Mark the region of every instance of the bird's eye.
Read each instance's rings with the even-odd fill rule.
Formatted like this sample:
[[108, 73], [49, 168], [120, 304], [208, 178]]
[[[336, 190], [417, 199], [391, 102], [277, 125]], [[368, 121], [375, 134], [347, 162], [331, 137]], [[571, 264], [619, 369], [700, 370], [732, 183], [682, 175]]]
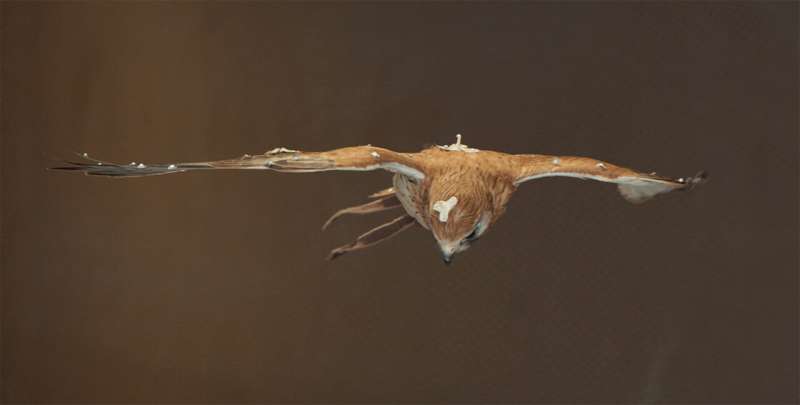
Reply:
[[465, 240], [470, 241], [472, 241], [476, 239], [477, 237], [478, 227], [475, 227], [471, 233], [467, 236], [466, 236]]

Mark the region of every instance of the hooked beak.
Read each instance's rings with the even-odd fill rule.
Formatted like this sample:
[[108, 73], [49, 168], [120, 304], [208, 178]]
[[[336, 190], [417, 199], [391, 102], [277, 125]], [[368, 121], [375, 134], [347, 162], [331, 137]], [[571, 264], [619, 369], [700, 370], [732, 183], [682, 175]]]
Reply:
[[449, 266], [451, 264], [452, 260], [452, 255], [442, 254], [442, 258], [444, 263]]
[[443, 261], [447, 266], [451, 263], [454, 256], [455, 255], [457, 246], [451, 246], [440, 243], [440, 248]]

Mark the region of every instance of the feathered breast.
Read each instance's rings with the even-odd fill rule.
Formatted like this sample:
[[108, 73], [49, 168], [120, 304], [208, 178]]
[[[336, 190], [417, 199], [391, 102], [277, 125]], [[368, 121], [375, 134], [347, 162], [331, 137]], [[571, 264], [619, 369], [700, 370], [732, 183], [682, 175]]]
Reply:
[[[427, 188], [418, 181], [410, 178], [401, 174], [396, 174], [393, 179], [393, 183], [397, 199], [398, 199], [407, 213], [414, 218], [422, 226], [426, 229], [430, 228], [426, 213], [427, 211]], [[421, 181], [428, 181], [427, 178]]]

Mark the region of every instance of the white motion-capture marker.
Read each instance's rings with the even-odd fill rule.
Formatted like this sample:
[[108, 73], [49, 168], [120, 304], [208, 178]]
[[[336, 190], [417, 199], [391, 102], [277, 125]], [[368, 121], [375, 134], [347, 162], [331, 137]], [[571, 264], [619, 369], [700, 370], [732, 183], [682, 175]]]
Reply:
[[457, 140], [455, 144], [447, 145], [445, 146], [437, 145], [437, 147], [444, 150], [471, 153], [479, 152], [479, 150], [474, 148], [470, 148], [465, 144], [461, 144], [462, 134], [457, 134], [456, 136]]
[[433, 210], [439, 212], [439, 216], [438, 218], [440, 222], [447, 222], [449, 215], [450, 210], [456, 205], [458, 201], [457, 197], [453, 196], [446, 201], [436, 201], [433, 206]]
[[278, 147], [266, 152], [265, 154], [269, 155], [283, 153], [296, 153], [299, 151], [290, 149], [283, 147]]

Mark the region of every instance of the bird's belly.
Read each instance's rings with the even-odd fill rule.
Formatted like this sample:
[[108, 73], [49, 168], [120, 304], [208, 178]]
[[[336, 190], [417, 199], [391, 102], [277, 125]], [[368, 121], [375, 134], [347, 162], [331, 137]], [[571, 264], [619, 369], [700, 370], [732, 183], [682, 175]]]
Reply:
[[418, 182], [400, 174], [395, 174], [393, 181], [396, 197], [401, 203], [406, 212], [416, 220], [424, 229], [429, 229], [429, 225], [426, 220], [426, 216], [423, 213], [426, 202], [424, 193]]

